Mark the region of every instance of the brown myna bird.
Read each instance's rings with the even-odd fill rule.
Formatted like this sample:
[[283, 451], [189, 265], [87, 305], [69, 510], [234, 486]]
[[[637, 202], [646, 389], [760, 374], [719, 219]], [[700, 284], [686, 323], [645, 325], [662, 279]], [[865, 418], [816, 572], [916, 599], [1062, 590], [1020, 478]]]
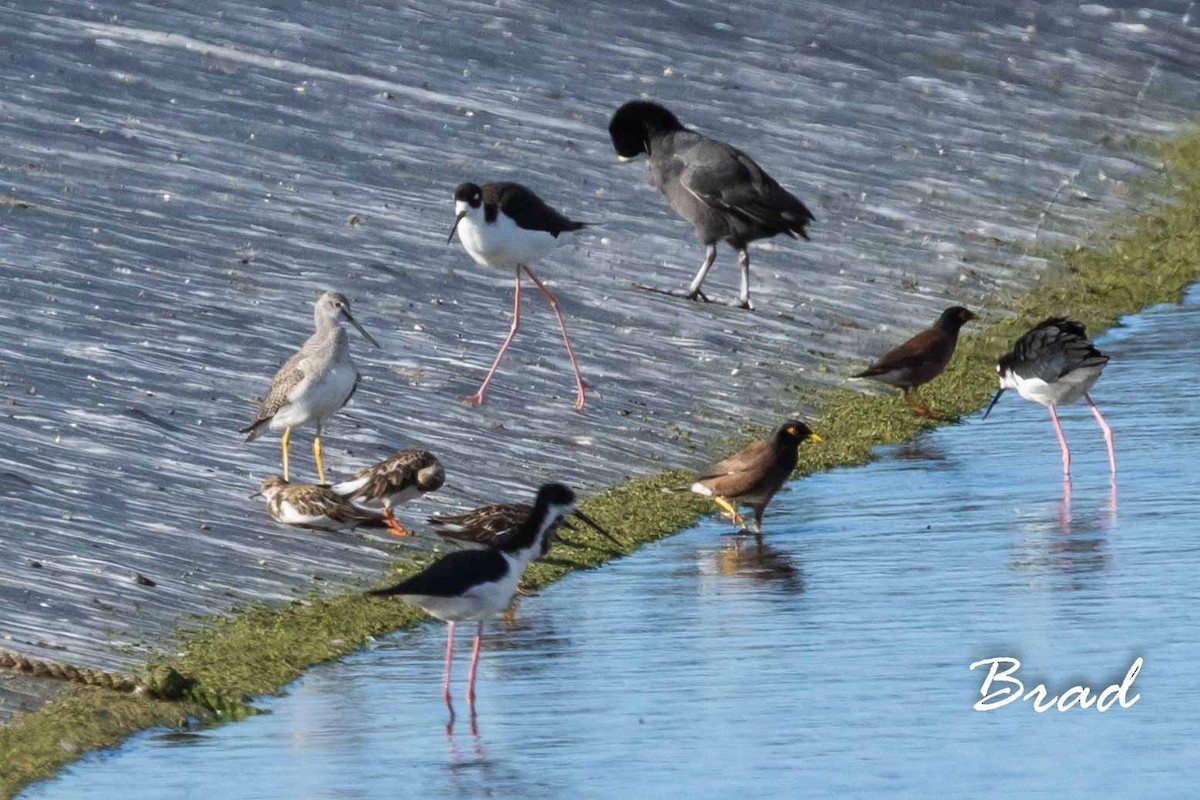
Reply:
[[436, 457], [427, 450], [401, 450], [381, 462], [359, 470], [351, 478], [329, 487], [333, 492], [361, 508], [382, 513], [393, 535], [405, 536], [408, 532], [395, 517], [391, 508], [427, 493], [438, 490], [443, 486], [445, 477], [444, 469]]
[[852, 377], [867, 378], [899, 388], [903, 400], [922, 417], [932, 416], [929, 407], [915, 392], [916, 388], [934, 379], [944, 371], [956, 348], [959, 331], [964, 324], [979, 317], [960, 305], [945, 310], [932, 326], [889, 351], [864, 371]]
[[795, 469], [798, 459], [798, 446], [806, 440], [821, 441], [820, 437], [809, 429], [805, 423], [795, 420], [789, 420], [782, 424], [771, 438], [755, 441], [737, 453], [715, 464], [689, 487], [693, 493], [712, 498], [742, 531], [746, 531], [745, 521], [735, 508], [740, 504], [753, 510], [754, 533], [761, 534], [761, 520], [766, 507]]

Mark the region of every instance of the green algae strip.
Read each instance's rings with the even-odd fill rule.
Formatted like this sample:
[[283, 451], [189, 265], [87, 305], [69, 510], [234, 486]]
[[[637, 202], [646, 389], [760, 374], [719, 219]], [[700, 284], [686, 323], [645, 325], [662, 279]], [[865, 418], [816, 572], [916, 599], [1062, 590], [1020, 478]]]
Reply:
[[[144, 681], [154, 688], [150, 693], [126, 693], [75, 685], [35, 712], [19, 716], [0, 730], [0, 798], [8, 798], [31, 782], [52, 776], [55, 771], [88, 751], [117, 745], [129, 734], [151, 727], [236, 719], [253, 712], [252, 696], [275, 693], [310, 666], [354, 652], [374, 637], [424, 621], [423, 613], [404, 603], [368, 599], [358, 592], [276, 606], [238, 609], [182, 636], [179, 656], [148, 667]], [[937, 412], [950, 419], [979, 409], [996, 388], [995, 360], [1024, 330], [1047, 316], [1067, 315], [1085, 322], [1091, 332], [1102, 331], [1120, 316], [1157, 303], [1177, 302], [1186, 287], [1200, 278], [1200, 130], [1160, 147], [1165, 163], [1163, 193], [1172, 199], [1133, 219], [1127, 232], [1084, 249], [1055, 255], [1041, 283], [1031, 291], [984, 309], [990, 318], [986, 326], [968, 326], [949, 370], [921, 391]], [[896, 397], [833, 389], [820, 395], [821, 417], [812, 424], [824, 441], [802, 445], [797, 475], [869, 462], [877, 446], [907, 442], [937, 422], [917, 418]], [[663, 489], [688, 484], [690, 474], [674, 470], [628, 481], [582, 503], [580, 507], [620, 540], [627, 551], [693, 525], [713, 505], [686, 493], [663, 493]], [[582, 528], [567, 534], [584, 548], [555, 548], [552, 561], [531, 564], [523, 584], [528, 590], [545, 586], [573, 569], [593, 567], [612, 557], [609, 543]], [[429, 556], [412, 558], [394, 567], [395, 576], [410, 573], [427, 563]]]

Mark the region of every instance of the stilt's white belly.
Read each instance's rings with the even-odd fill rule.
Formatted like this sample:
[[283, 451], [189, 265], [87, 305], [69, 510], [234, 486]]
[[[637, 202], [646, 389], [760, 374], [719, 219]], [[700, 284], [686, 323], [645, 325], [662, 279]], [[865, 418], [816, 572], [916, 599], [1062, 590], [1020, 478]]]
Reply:
[[558, 244], [558, 240], [547, 232], [522, 229], [501, 212], [494, 223], [478, 223], [470, 217], [464, 217], [457, 228], [464, 247], [473, 260], [480, 265], [514, 269], [520, 265], [531, 266], [535, 264]]
[[436, 618], [445, 621], [485, 620], [504, 610], [511, 601], [515, 593], [520, 575], [517, 571], [510, 568], [509, 573], [499, 581], [477, 585], [461, 596], [446, 597], [422, 595], [405, 596], [411, 601]]
[[1051, 383], [1035, 377], [1023, 378], [1013, 372], [1006, 372], [1002, 377], [1001, 385], [1007, 388], [1014, 388], [1022, 398], [1045, 406], [1071, 404], [1080, 399], [1094, 384], [1102, 373], [1103, 365], [1077, 369]]

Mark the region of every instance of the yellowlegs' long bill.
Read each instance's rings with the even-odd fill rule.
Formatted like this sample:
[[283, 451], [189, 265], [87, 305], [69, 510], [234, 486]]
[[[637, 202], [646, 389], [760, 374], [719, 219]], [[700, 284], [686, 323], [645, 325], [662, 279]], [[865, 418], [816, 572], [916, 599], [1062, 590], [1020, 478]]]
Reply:
[[575, 407], [581, 411], [585, 405], [585, 389], [592, 388], [582, 378], [557, 299], [530, 268], [560, 243], [559, 234], [583, 229], [588, 223], [571, 220], [547, 205], [531, 190], [517, 183], [503, 182], [480, 185], [465, 182], [455, 189], [455, 221], [447, 240], [448, 244], [457, 232], [464, 248], [476, 264], [515, 270], [513, 319], [510, 330], [476, 394], [462, 398], [465, 402], [476, 404], [483, 402], [485, 392], [504, 354], [510, 345], [520, 325], [522, 270], [548, 298], [557, 319], [575, 378], [577, 393]]
[[633, 101], [622, 105], [614, 114], [608, 127], [614, 148], [621, 160], [631, 160], [642, 154], [647, 154], [651, 179], [675, 212], [692, 224], [705, 247], [705, 258], [683, 297], [709, 302], [701, 287], [716, 258], [718, 242], [725, 241], [738, 251], [741, 280], [738, 306], [751, 310], [749, 279], [750, 265], [748, 246], [753, 241], [781, 234], [807, 239], [806, 226], [815, 219], [804, 203], [784, 189], [743, 151], [684, 127], [671, 111], [653, 102]]
[[253, 421], [239, 432], [248, 434], [247, 441], [255, 440], [265, 429], [284, 431], [281, 442], [284, 481], [289, 479], [288, 451], [291, 430], [311, 423], [316, 427], [313, 448], [320, 483], [326, 483], [321, 453], [321, 434], [323, 424], [346, 404], [357, 388], [360, 376], [350, 356], [347, 335], [341, 324], [343, 320], [349, 322], [375, 347], [380, 346], [352, 316], [348, 299], [337, 292], [324, 292], [314, 305], [314, 334], [277, 371]]
[[945, 370], [956, 348], [959, 332], [962, 326], [978, 317], [966, 308], [955, 306], [945, 310], [930, 328], [914, 336], [886, 353], [866, 369], [852, 377], [875, 380], [900, 389], [902, 398], [919, 416], [928, 417], [933, 416], [927, 405], [915, 392], [918, 387], [934, 379]]
[[684, 487], [696, 494], [711, 498], [731, 519], [734, 524], [741, 526], [741, 532], [748, 532], [744, 521], [736, 505], [748, 506], [754, 513], [753, 522], [755, 534], [762, 534], [761, 521], [766, 508], [794, 470], [798, 461], [798, 446], [807, 440], [821, 441], [821, 437], [811, 431], [805, 423], [795, 420], [788, 420], [780, 426], [771, 438], [753, 442], [737, 453], [713, 465], [689, 487]]
[[1056, 410], [1057, 406], [1076, 402], [1080, 397], [1085, 398], [1105, 438], [1111, 474], [1115, 477], [1116, 471], [1112, 431], [1088, 392], [1101, 375], [1110, 358], [1101, 352], [1089, 341], [1083, 324], [1064, 318], [1048, 318], [1021, 336], [1015, 343], [1012, 350], [1000, 358], [997, 365], [1000, 386], [984, 414], [985, 420], [1006, 388], [1015, 389], [1022, 398], [1038, 403], [1048, 408], [1061, 449], [1064, 478], [1069, 481], [1071, 456]]
[[444, 485], [445, 475], [441, 462], [428, 450], [400, 450], [385, 460], [357, 471], [352, 478], [330, 486], [332, 491], [360, 507], [381, 512], [388, 522], [389, 529], [395, 536], [405, 536], [409, 533], [392, 512], [392, 508], [429, 492], [436, 491]]

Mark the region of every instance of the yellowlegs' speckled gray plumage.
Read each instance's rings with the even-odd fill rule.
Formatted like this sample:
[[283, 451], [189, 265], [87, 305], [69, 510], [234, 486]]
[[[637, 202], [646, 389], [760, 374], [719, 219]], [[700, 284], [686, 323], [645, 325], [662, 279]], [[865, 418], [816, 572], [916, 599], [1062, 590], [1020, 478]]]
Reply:
[[444, 484], [445, 474], [442, 465], [433, 454], [425, 450], [401, 450], [381, 462], [357, 471], [353, 477], [330, 487], [332, 491], [360, 507], [381, 512], [388, 521], [390, 531], [397, 536], [406, 536], [408, 532], [392, 513], [391, 508], [429, 492], [439, 490]]
[[390, 525], [382, 513], [357, 507], [348, 500], [332, 492], [328, 487], [309, 484], [291, 484], [279, 476], [270, 476], [264, 480], [258, 493], [267, 499], [269, 515], [277, 522], [298, 527], [321, 530], [343, 530], [361, 526], [370, 527], [384, 527]]
[[325, 291], [317, 300], [314, 307], [315, 333], [284, 364], [277, 372], [254, 420], [240, 432], [248, 434], [247, 441], [255, 439], [266, 429], [284, 431], [282, 438], [283, 480], [289, 480], [288, 448], [291, 429], [314, 423], [316, 431], [313, 448], [320, 482], [325, 482], [321, 451], [322, 424], [347, 403], [357, 387], [359, 374], [350, 356], [347, 335], [341, 324], [343, 319], [349, 322], [375, 347], [380, 346], [351, 315], [349, 302], [343, 294]]

